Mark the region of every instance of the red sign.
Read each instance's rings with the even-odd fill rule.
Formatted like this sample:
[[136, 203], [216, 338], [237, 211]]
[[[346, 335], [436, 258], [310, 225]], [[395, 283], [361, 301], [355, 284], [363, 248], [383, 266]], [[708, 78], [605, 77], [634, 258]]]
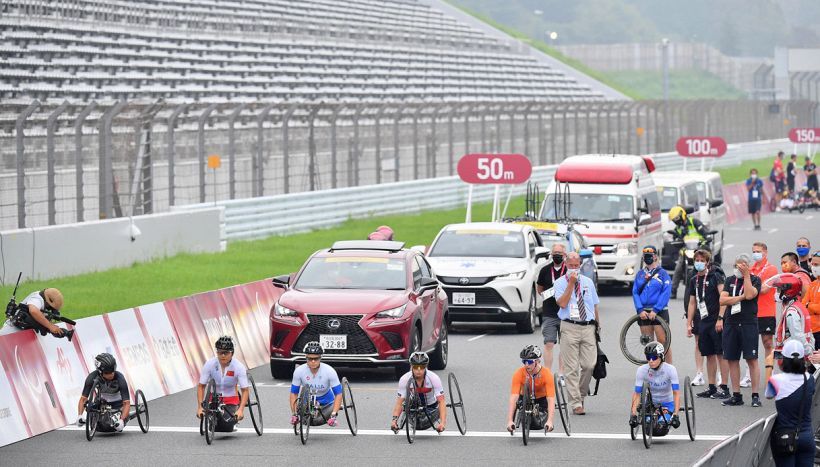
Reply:
[[532, 174], [532, 164], [526, 156], [519, 154], [469, 154], [464, 156], [459, 160], [457, 169], [460, 177], [464, 182], [472, 184], [518, 184], [526, 182]]
[[676, 149], [680, 156], [701, 158], [702, 157], [721, 157], [727, 152], [727, 145], [724, 139], [720, 137], [714, 137], [696, 136], [694, 137], [683, 137], [679, 138], [676, 144]]
[[791, 142], [796, 143], [820, 143], [820, 128], [792, 128], [789, 133], [789, 138]]

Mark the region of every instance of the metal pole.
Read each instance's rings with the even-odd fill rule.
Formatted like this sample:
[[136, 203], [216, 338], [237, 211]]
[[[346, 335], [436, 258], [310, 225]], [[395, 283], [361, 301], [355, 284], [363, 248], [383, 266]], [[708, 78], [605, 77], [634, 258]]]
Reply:
[[331, 188], [336, 189], [338, 181], [337, 174], [337, 120], [338, 114], [341, 110], [341, 106], [333, 106], [332, 113], [330, 118], [331, 132]]
[[464, 137], [465, 141], [464, 154], [470, 154], [470, 121], [469, 122], [472, 105], [468, 104], [465, 106], [464, 119]]
[[217, 108], [218, 104], [211, 104], [204, 110], [198, 119], [198, 153], [199, 175], [199, 202], [204, 204], [206, 197], [206, 167], [205, 144], [205, 137], [204, 132], [206, 122], [212, 112]]
[[168, 166], [168, 174], [169, 206], [175, 206], [175, 130], [176, 122], [180, 114], [186, 110], [189, 104], [182, 104], [172, 111], [167, 120], [168, 134], [168, 146], [167, 150]]
[[263, 169], [262, 165], [264, 150], [264, 133], [263, 129], [265, 121], [276, 104], [270, 104], [263, 108], [263, 109], [257, 117], [257, 154], [252, 165], [252, 196], [255, 197], [261, 196], [263, 191], [262, 187], [263, 173]]
[[668, 106], [669, 94], [669, 46], [670, 42], [668, 38], [663, 38], [661, 42], [662, 50], [662, 61], [663, 83], [663, 99]]
[[55, 142], [54, 142], [56, 126], [58, 117], [66, 110], [69, 104], [68, 101], [63, 101], [49, 116], [47, 120], [47, 186], [48, 222], [50, 226], [56, 224], [56, 199], [55, 168]]
[[399, 175], [400, 161], [399, 157], [400, 149], [400, 137], [399, 126], [402, 114], [402, 109], [398, 108], [395, 115], [394, 120], [393, 130], [394, 146], [394, 182], [399, 181]]
[[284, 193], [289, 194], [289, 125], [289, 121], [291, 117], [296, 109], [297, 104], [291, 104], [283, 116], [282, 124], [283, 138], [283, 177]]
[[91, 101], [78, 115], [75, 122], [75, 163], [76, 207], [77, 212], [76, 217], [77, 222], [83, 222], [84, 220], [83, 163], [83, 151], [82, 132], [84, 121], [97, 105], [95, 101]]
[[113, 157], [112, 152], [112, 141], [111, 134], [113, 118], [125, 107], [125, 101], [118, 101], [103, 114], [100, 120], [100, 132], [99, 139], [100, 143], [99, 160], [99, 216], [101, 220], [113, 217], [113, 185], [114, 183], [112, 161]]
[[455, 106], [451, 106], [448, 112], [448, 175], [451, 176], [453, 175], [455, 169], [454, 160], [454, 153], [455, 149], [454, 146], [454, 122]]
[[379, 107], [375, 117], [375, 138], [376, 150], [374, 164], [375, 162], [375, 180], [376, 184], [381, 184], [382, 168], [382, 152], [381, 129], [381, 119], [387, 107], [386, 103], [379, 106]]
[[309, 129], [308, 144], [308, 154], [309, 158], [308, 163], [309, 191], [315, 191], [316, 187], [315, 181], [316, 179], [316, 154], [315, 131], [315, 121], [317, 114], [321, 108], [321, 104], [317, 104], [312, 107], [309, 113], [308, 120]]
[[418, 124], [419, 114], [422, 108], [420, 105], [416, 107], [416, 110], [413, 114], [413, 126], [412, 124], [413, 132], [413, 179], [418, 181], [419, 177], [419, 172], [418, 135]]
[[18, 228], [25, 228], [26, 224], [25, 215], [26, 217], [25, 207], [24, 158], [24, 126], [25, 122], [30, 116], [40, 105], [39, 101], [35, 100], [18, 116], [15, 127], [16, 133], [17, 195], [18, 221]]
[[249, 105], [246, 103], [242, 103], [230, 113], [229, 120], [228, 119], [229, 127], [229, 199], [235, 199], [236, 193], [236, 179], [235, 174], [236, 158], [235, 135], [235, 122], [242, 112]]

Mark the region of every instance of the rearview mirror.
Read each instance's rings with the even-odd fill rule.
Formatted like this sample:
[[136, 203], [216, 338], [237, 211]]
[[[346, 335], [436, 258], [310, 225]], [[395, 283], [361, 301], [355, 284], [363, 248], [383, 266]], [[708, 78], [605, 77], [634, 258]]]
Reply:
[[648, 214], [641, 214], [637, 222], [637, 225], [640, 226], [647, 225], [651, 223], [651, 216]]
[[418, 245], [411, 247], [411, 250], [419, 252], [423, 254], [426, 254], [427, 247], [424, 245]]
[[720, 206], [723, 205], [723, 201], [721, 200], [711, 200], [709, 201], [709, 205], [711, 208], [715, 208]]
[[428, 290], [433, 290], [437, 288], [439, 284], [438, 280], [431, 278], [422, 278], [419, 289], [421, 293]]
[[593, 256], [593, 251], [590, 249], [581, 249], [579, 252], [579, 256], [583, 259], [592, 258]]
[[280, 275], [282, 276], [277, 276], [272, 279], [272, 283], [274, 287], [282, 288], [283, 289], [287, 289], [289, 286], [290, 279], [290, 275]]
[[547, 247], [539, 246], [534, 248], [533, 253], [533, 258], [536, 262], [540, 259], [548, 259], [549, 255], [549, 250]]

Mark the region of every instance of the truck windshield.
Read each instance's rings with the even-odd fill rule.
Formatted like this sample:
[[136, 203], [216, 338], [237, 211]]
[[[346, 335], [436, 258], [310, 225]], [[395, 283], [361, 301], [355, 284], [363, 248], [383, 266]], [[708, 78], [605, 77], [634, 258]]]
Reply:
[[[594, 222], [634, 222], [635, 217], [634, 197], [629, 195], [603, 194], [571, 193], [569, 197], [569, 218], [579, 221]], [[555, 195], [547, 195], [542, 218], [549, 220], [558, 220], [564, 217], [562, 203], [559, 202], [556, 210]]]

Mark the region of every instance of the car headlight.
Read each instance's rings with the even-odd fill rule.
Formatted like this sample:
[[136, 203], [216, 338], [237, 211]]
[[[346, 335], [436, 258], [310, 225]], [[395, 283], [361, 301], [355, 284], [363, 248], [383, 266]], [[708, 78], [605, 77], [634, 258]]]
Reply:
[[279, 317], [294, 317], [298, 315], [297, 311], [287, 308], [281, 305], [277, 302], [274, 308], [274, 316]]
[[674, 239], [673, 235], [668, 232], [664, 232], [662, 236], [663, 237], [663, 241], [667, 243], [670, 243], [674, 241]]
[[616, 245], [616, 256], [626, 256], [633, 255], [637, 254], [637, 242], [624, 242]]
[[515, 272], [507, 274], [496, 276], [495, 280], [519, 280], [523, 278], [526, 273], [526, 269], [521, 271]]
[[696, 250], [687, 249], [685, 252], [686, 257], [690, 259], [693, 259], [695, 251]]
[[399, 318], [403, 315], [406, 308], [406, 303], [398, 307], [386, 310], [379, 312], [374, 316], [377, 318], [389, 318], [394, 319]]

